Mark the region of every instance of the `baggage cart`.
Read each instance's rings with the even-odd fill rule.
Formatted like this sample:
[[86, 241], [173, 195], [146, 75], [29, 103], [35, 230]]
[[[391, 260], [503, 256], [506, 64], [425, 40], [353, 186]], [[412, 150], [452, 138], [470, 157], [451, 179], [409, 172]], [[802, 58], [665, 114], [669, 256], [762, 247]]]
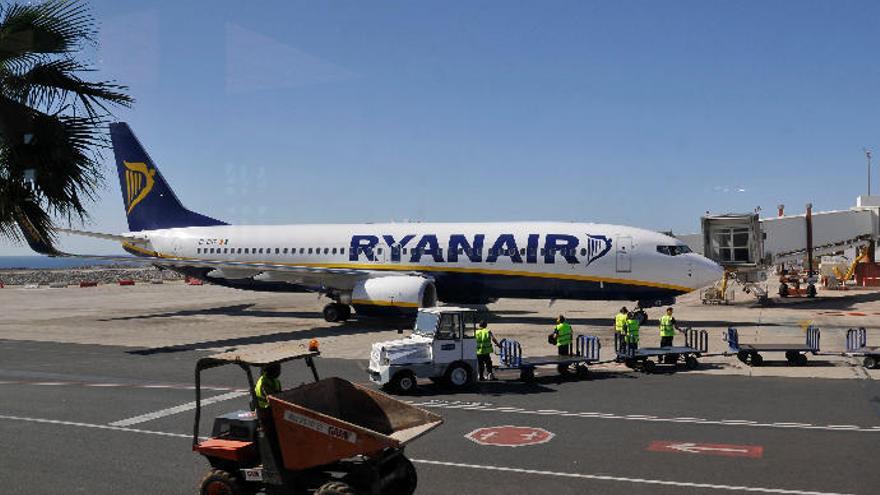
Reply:
[[806, 366], [808, 359], [806, 353], [818, 354], [820, 350], [820, 328], [811, 325], [806, 330], [805, 344], [791, 343], [761, 343], [743, 344], [739, 342], [738, 329], [729, 326], [726, 338], [730, 353], [736, 355], [740, 361], [750, 366], [761, 366], [764, 362], [761, 352], [783, 352], [789, 365], [798, 366]]
[[867, 330], [863, 327], [858, 328], [852, 328], [847, 331], [846, 338], [846, 355], [857, 357], [863, 357], [863, 366], [868, 369], [875, 369], [880, 368], [880, 346], [867, 346]]
[[588, 366], [600, 361], [601, 343], [597, 337], [581, 335], [574, 338], [573, 355], [569, 356], [554, 355], [530, 357], [523, 357], [521, 344], [517, 341], [512, 339], [504, 339], [500, 340], [499, 363], [496, 370], [519, 370], [521, 380], [527, 382], [534, 380], [536, 366], [556, 366], [560, 375], [567, 376], [574, 374], [584, 377], [588, 376], [589, 372]]
[[[617, 361], [625, 363], [629, 368], [649, 373], [654, 372], [657, 365], [668, 365], [675, 368], [682, 364], [686, 369], [692, 370], [699, 367], [699, 358], [708, 352], [708, 333], [704, 330], [699, 330], [688, 328], [684, 331], [686, 341], [684, 346], [654, 347], [630, 348], [624, 343], [625, 338], [619, 334], [615, 334], [615, 347], [617, 351]], [[656, 362], [651, 359], [655, 358]]]

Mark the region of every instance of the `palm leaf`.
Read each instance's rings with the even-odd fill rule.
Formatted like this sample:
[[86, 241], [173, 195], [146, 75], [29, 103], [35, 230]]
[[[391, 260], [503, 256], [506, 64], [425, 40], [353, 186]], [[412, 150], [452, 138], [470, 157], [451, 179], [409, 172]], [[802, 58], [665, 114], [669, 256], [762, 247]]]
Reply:
[[52, 0], [38, 4], [14, 4], [0, 10], [3, 20], [0, 24], [0, 63], [5, 64], [20, 65], [31, 61], [40, 54], [59, 54], [77, 51], [85, 43], [93, 41], [95, 33], [94, 22], [84, 1], [80, 0]]
[[108, 81], [88, 82], [77, 76], [77, 72], [91, 72], [89, 68], [73, 59], [65, 57], [61, 59], [37, 62], [26, 72], [21, 74], [11, 73], [0, 73], [0, 84], [13, 99], [33, 107], [47, 108], [50, 113], [68, 103], [69, 97], [75, 97], [89, 115], [95, 117], [102, 113], [109, 113], [106, 103], [129, 106], [134, 100], [124, 92], [129, 88]]

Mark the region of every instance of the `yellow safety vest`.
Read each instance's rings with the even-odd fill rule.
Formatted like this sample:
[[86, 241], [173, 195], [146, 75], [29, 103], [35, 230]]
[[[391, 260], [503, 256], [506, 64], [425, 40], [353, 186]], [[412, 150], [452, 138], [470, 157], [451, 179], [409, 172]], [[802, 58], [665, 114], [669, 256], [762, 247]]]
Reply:
[[626, 334], [627, 314], [618, 313], [615, 317], [615, 329], [619, 334], [624, 335]]
[[557, 335], [557, 346], [566, 346], [571, 344], [572, 340], [572, 331], [571, 326], [566, 322], [557, 324], [556, 328]]
[[476, 330], [475, 334], [476, 342], [476, 355], [482, 355], [491, 354], [493, 350], [490, 332], [488, 328], [484, 329], [480, 329]]
[[638, 343], [639, 338], [640, 322], [636, 319], [627, 319], [627, 341], [630, 343]]
[[264, 409], [269, 407], [268, 396], [277, 393], [281, 391], [281, 385], [280, 380], [271, 378], [265, 375], [261, 375], [255, 386], [255, 394], [257, 398], [257, 406]]
[[660, 324], [659, 328], [661, 337], [673, 337], [675, 334], [674, 323], [674, 317], [667, 315], [663, 315], [660, 319]]

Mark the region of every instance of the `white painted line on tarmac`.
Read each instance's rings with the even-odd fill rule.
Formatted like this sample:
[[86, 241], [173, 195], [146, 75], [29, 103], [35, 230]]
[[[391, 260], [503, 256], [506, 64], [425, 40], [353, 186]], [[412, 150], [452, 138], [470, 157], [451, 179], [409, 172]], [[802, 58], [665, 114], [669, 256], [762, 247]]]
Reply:
[[[690, 488], [779, 494], [790, 495], [854, 495], [842, 493], [811, 491], [776, 488], [754, 487], [717, 484], [621, 477], [617, 476], [561, 472], [487, 465], [469, 464], [421, 459], [410, 459], [415, 463], [459, 468], [506, 472], [543, 476], [547, 476], [640, 484], [660, 485]], [[185, 434], [145, 430], [110, 425], [106, 425], [5, 415], [0, 415], [0, 420], [18, 421], [42, 424], [46, 424], [145, 434], [168, 437], [191, 439], [191, 435]]]
[[4, 420], [19, 421], [35, 423], [59, 425], [118, 431], [130, 432], [162, 436], [184, 438], [192, 438], [192, 435], [135, 429], [108, 425], [93, 424], [67, 421], [36, 418], [20, 417], [16, 416], [0, 415], [0, 420]]
[[[411, 459], [413, 463], [489, 471], [508, 472], [531, 475], [546, 476], [639, 484], [659, 485], [717, 490], [751, 492], [790, 495], [854, 495], [842, 493], [811, 491], [789, 489], [756, 487], [664, 480], [660, 480], [602, 475], [551, 471], [508, 467], [460, 463], [419, 459]], [[124, 427], [47, 419], [0, 415], [0, 420], [18, 421], [34, 423], [67, 426], [124, 432], [145, 434], [168, 437], [190, 439], [192, 435], [137, 429]]]
[[777, 488], [773, 488], [717, 484], [638, 478], [633, 478], [614, 476], [527, 469], [498, 466], [470, 464], [420, 459], [410, 459], [415, 463], [431, 465], [491, 471], [509, 472], [529, 475], [550, 476], [569, 478], [654, 485], [658, 485], [715, 490], [764, 493], [795, 495], [852, 495], [833, 492], [824, 492]]
[[447, 403], [439, 400], [428, 403], [417, 404], [426, 408], [455, 409], [486, 412], [511, 413], [529, 415], [570, 417], [578, 417], [586, 419], [602, 419], [688, 424], [713, 425], [735, 427], [749, 427], [798, 429], [845, 432], [865, 432], [876, 433], [880, 432], [880, 426], [834, 425], [817, 425], [806, 423], [784, 422], [773, 422], [763, 423], [752, 420], [740, 420], [734, 419], [712, 420], [701, 418], [680, 417], [666, 418], [647, 415], [625, 415], [609, 413], [591, 412], [571, 412], [542, 409], [538, 410], [529, 410], [506, 406], [486, 407], [482, 408], [464, 407], [459, 401]]
[[67, 383], [63, 382], [36, 382], [31, 384], [31, 385], [38, 386], [56, 386], [67, 385]]
[[[191, 410], [196, 409], [196, 404], [194, 401], [169, 408], [109, 423], [110, 426], [119, 427], [126, 427], [172, 415]], [[246, 395], [248, 392], [230, 392], [228, 393], [205, 399], [200, 402], [202, 406], [228, 400]]]

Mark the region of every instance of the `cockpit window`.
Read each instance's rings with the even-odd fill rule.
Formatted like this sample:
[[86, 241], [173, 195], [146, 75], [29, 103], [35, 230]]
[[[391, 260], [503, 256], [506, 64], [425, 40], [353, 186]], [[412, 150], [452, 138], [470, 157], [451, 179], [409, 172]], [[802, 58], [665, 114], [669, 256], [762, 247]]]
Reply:
[[684, 245], [677, 245], [667, 246], [657, 245], [657, 251], [662, 254], [670, 256], [675, 256], [693, 252], [688, 246]]

